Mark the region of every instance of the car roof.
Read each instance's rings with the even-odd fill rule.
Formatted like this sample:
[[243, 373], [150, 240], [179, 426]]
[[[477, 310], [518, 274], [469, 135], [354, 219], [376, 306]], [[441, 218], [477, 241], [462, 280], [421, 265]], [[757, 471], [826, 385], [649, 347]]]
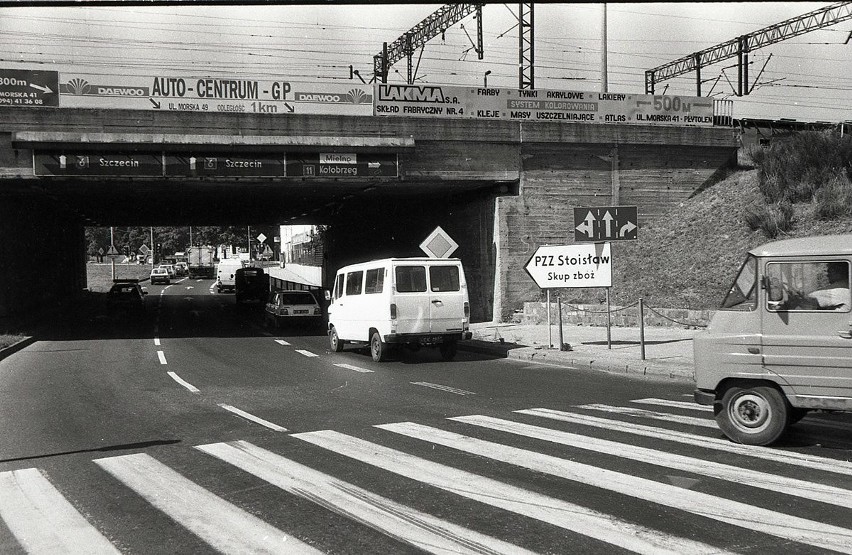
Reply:
[[819, 256], [842, 255], [852, 255], [852, 234], [840, 234], [786, 239], [772, 242], [759, 246], [748, 252], [753, 255], [758, 257], [777, 256]]

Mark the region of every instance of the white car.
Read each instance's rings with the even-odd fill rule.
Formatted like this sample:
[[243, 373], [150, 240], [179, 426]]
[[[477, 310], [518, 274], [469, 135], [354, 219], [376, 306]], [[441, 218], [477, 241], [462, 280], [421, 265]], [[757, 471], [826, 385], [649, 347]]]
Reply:
[[273, 324], [276, 328], [285, 323], [318, 324], [322, 321], [322, 309], [312, 293], [305, 290], [286, 290], [270, 292], [265, 308], [265, 324]]
[[153, 268], [150, 274], [150, 281], [151, 285], [159, 283], [170, 284], [171, 277], [166, 269], [162, 268]]
[[170, 278], [172, 278], [176, 277], [176, 271], [174, 266], [169, 264], [161, 264], [158, 268], [166, 270]]

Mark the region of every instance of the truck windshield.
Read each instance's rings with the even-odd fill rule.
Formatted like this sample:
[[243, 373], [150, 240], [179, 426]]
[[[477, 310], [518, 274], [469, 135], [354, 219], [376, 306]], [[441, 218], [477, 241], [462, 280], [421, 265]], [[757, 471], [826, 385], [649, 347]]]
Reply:
[[749, 255], [744, 262], [734, 282], [726, 296], [722, 304], [722, 309], [747, 310], [754, 310], [756, 307], [756, 279], [757, 259], [753, 256]]

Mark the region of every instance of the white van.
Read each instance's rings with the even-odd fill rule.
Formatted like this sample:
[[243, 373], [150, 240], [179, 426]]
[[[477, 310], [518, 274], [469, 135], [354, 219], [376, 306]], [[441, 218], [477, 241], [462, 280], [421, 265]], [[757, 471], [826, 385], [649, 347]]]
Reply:
[[772, 443], [810, 410], [852, 411], [852, 291], [849, 284], [852, 271], [852, 234], [780, 240], [763, 245], [750, 251], [720, 309], [714, 315], [707, 330], [694, 339], [696, 403], [713, 406], [717, 423], [725, 435], [739, 443], [761, 445]]
[[457, 259], [423, 258], [391, 258], [346, 266], [338, 270], [330, 297], [328, 312], [328, 332], [331, 349], [340, 353], [345, 343], [369, 343], [372, 357], [377, 362], [387, 359], [389, 345], [405, 345], [416, 349], [424, 345], [439, 347], [443, 360], [450, 360], [456, 355], [458, 340], [472, 338], [469, 328], [470, 308], [467, 287], [461, 261]]
[[235, 279], [236, 271], [244, 266], [243, 261], [238, 259], [222, 259], [217, 266], [217, 280], [216, 284], [217, 288], [217, 292], [221, 293], [224, 290], [235, 291], [236, 284]]

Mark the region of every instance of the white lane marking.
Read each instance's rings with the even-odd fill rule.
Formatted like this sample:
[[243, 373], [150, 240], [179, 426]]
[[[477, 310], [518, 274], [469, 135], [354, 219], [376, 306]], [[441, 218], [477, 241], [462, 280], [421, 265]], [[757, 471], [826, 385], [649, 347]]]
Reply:
[[720, 548], [674, 536], [620, 519], [579, 505], [533, 492], [492, 479], [426, 460], [370, 442], [329, 430], [296, 434], [291, 436], [425, 484], [440, 488], [460, 496], [535, 519], [636, 552], [652, 554], [669, 553], [676, 554], [721, 553]]
[[224, 553], [319, 553], [318, 551], [203, 488], [146, 454], [134, 454], [93, 460], [102, 468], [151, 504], [216, 549]]
[[624, 458], [645, 463], [710, 477], [843, 507], [852, 508], [852, 490], [756, 471], [745, 467], [733, 466], [657, 450], [526, 424], [479, 415], [448, 418], [455, 421], [586, 450]]
[[157, 353], [159, 360], [160, 364], [163, 365], [167, 365], [167, 361], [163, 350], [158, 350]]
[[399, 434], [448, 447], [479, 456], [543, 473], [683, 511], [743, 528], [818, 547], [852, 554], [852, 529], [844, 528], [781, 513], [756, 506], [613, 471], [553, 456], [491, 442], [409, 422], [376, 426]]
[[0, 519], [4, 522], [25, 552], [34, 554], [49, 553], [72, 553], [115, 554], [121, 553], [72, 506], [38, 469], [31, 468], [0, 473]]
[[409, 382], [413, 385], [417, 385], [438, 390], [456, 394], [461, 395], [475, 395], [475, 393], [473, 392], [455, 388], [448, 386], [426, 382]]
[[367, 369], [352, 365], [343, 363], [335, 363], [334, 366], [346, 369], [353, 370], [357, 372], [364, 373], [371, 373], [375, 371]]
[[627, 422], [542, 408], [514, 411], [517, 413], [566, 422], [628, 433], [721, 451], [802, 467], [811, 470], [816, 470], [852, 476], [852, 462], [825, 458], [772, 448], [737, 444], [725, 439], [704, 436]]
[[462, 527], [435, 517], [330, 476], [244, 441], [196, 446], [196, 449], [203, 451], [288, 492], [309, 500], [348, 518], [353, 519], [393, 538], [431, 553], [488, 554], [510, 553], [525, 554], [532, 553], [517, 546]]
[[199, 389], [187, 382], [181, 378], [174, 372], [170, 371], [166, 373], [175, 381], [184, 387], [188, 390], [193, 393], [200, 393]]
[[275, 339], [275, 342], [283, 346], [287, 346], [291, 345], [290, 343], [284, 340], [280, 339]]
[[588, 404], [584, 405], [576, 405], [575, 408], [600, 411], [605, 412], [630, 416], [640, 418], [651, 419], [714, 429], [718, 429], [717, 425], [714, 420], [703, 418], [680, 416], [648, 410], [629, 407], [619, 407], [600, 404]]
[[241, 417], [266, 427], [275, 431], [284, 432], [289, 431], [285, 428], [244, 411], [230, 405], [220, 403], [218, 406]]
[[654, 398], [646, 398], [644, 399], [631, 400], [630, 403], [644, 404], [668, 407], [691, 410], [705, 412], [713, 412], [713, 406], [701, 405], [694, 402], [677, 401]]
[[309, 351], [300, 349], [297, 349], [294, 351], [307, 357], [318, 357], [319, 355]]
[[155, 336], [154, 341], [155, 346], [159, 346], [161, 345], [160, 338]]

